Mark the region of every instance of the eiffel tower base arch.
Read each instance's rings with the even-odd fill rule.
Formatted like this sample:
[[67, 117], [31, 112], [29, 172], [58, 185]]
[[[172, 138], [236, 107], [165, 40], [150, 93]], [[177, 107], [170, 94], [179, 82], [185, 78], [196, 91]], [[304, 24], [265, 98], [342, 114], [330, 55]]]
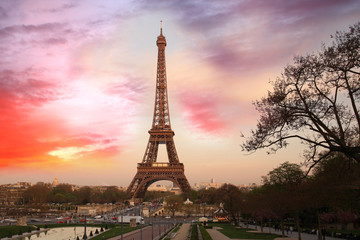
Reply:
[[187, 192], [191, 190], [191, 188], [186, 178], [184, 173], [184, 169], [183, 165], [179, 162], [178, 166], [154, 167], [143, 167], [139, 166], [136, 174], [132, 181], [127, 190], [127, 194], [128, 198], [136, 199], [140, 198], [140, 199], [144, 198], [146, 192], [149, 186], [155, 182], [163, 180], [167, 180], [172, 182], [180, 188], [182, 192]]

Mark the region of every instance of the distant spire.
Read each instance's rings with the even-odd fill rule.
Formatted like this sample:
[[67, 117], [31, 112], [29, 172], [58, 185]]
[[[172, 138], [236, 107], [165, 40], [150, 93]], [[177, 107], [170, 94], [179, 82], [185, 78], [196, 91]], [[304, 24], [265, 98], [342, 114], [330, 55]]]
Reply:
[[162, 23], [163, 21], [161, 19], [160, 24], [161, 30], [160, 35], [162, 35]]

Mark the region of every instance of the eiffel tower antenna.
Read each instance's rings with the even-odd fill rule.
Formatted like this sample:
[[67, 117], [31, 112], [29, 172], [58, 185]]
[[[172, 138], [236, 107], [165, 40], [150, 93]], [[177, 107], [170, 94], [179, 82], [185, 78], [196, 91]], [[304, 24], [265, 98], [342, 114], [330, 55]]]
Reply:
[[[160, 34], [157, 38], [158, 53], [155, 98], [154, 112], [152, 126], [151, 130], [149, 132], [150, 136], [142, 162], [138, 164], [136, 174], [129, 186], [127, 192], [129, 198], [143, 198], [148, 187], [154, 182], [162, 180], [169, 180], [179, 187], [184, 193], [192, 190], [184, 173], [184, 165], [180, 162], [177, 154], [173, 137], [175, 134], [171, 128], [167, 88], [166, 66], [165, 57], [165, 48], [167, 44], [166, 39], [162, 32], [162, 21], [160, 21]], [[168, 162], [157, 162], [158, 149], [160, 144], [165, 144], [168, 157]]]

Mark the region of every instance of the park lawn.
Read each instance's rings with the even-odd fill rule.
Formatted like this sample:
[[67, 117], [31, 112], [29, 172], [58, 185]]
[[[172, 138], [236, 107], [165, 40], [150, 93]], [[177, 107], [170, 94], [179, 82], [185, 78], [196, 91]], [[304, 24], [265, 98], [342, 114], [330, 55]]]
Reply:
[[32, 230], [36, 230], [36, 227], [30, 226], [0, 226], [0, 239], [3, 238], [10, 237], [14, 235], [20, 235], [24, 233], [31, 232]]
[[[121, 234], [121, 226], [119, 225], [115, 225], [117, 226], [110, 229], [110, 230], [100, 234], [93, 238], [91, 239], [94, 240], [101, 240], [108, 239], [113, 237], [120, 236]], [[123, 234], [139, 229], [144, 226], [131, 227], [128, 225], [124, 225], [123, 228]]]
[[203, 239], [204, 240], [212, 240], [211, 236], [210, 235], [203, 226], [202, 224], [199, 224], [200, 231], [202, 235]]
[[189, 239], [193, 240], [197, 240], [198, 238], [197, 224], [192, 224], [191, 229], [191, 238]]
[[235, 226], [225, 223], [217, 224], [211, 223], [208, 225], [215, 227], [221, 227], [222, 229], [217, 230], [219, 231], [228, 237], [234, 239], [269, 239], [271, 240], [276, 238], [281, 237], [281, 235], [265, 233], [257, 233], [250, 232], [248, 231], [253, 231], [253, 229], [237, 228]]
[[182, 223], [179, 224], [174, 228], [172, 232], [174, 233], [178, 231], [182, 225]]

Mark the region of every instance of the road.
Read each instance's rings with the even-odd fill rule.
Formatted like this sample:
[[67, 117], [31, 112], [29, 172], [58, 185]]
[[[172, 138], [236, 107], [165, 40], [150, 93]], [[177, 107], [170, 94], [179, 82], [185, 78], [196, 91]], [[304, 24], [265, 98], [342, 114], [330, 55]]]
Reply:
[[[160, 223], [156, 223], [153, 225], [145, 227], [139, 230], [134, 231], [123, 235], [123, 240], [155, 240], [157, 239], [173, 227], [172, 226], [171, 224], [165, 224], [165, 225], [159, 222]], [[116, 236], [118, 237], [111, 238], [108, 240], [122, 240], [121, 236]]]

